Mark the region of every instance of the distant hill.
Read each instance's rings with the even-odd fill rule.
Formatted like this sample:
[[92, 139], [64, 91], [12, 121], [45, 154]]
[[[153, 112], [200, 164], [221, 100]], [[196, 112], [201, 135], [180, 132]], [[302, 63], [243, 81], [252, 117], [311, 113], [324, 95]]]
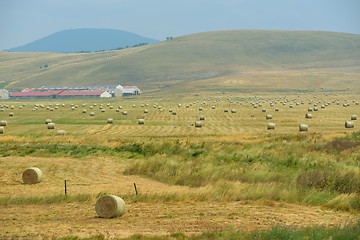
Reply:
[[91, 53], [62, 54], [58, 53], [0, 53], [0, 82], [7, 83], [7, 88], [33, 87], [55, 85], [110, 84], [118, 83], [124, 85], [137, 85], [143, 89], [184, 89], [188, 91], [204, 89], [211, 89], [218, 91], [222, 89], [243, 89], [248, 87], [275, 88], [279, 89], [290, 88], [298, 89], [325, 88], [329, 87], [336, 88], [356, 87], [360, 90], [360, 35], [328, 32], [306, 31], [274, 31], [252, 30], [234, 30], [199, 33], [180, 37], [154, 44], [114, 51]]
[[127, 31], [106, 29], [71, 29], [58, 32], [50, 35], [22, 46], [9, 49], [10, 52], [55, 52], [64, 53], [87, 52], [92, 52], [104, 50], [108, 50], [129, 47], [146, 43], [153, 43], [158, 42], [157, 40], [144, 37]]

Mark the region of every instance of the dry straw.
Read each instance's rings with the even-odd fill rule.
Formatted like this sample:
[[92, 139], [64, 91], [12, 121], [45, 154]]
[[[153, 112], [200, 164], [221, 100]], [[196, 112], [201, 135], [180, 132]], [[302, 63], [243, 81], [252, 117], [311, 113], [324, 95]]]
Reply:
[[104, 195], [97, 200], [95, 207], [96, 213], [102, 218], [111, 218], [118, 217], [123, 215], [125, 211], [125, 203], [123, 199], [117, 196], [113, 195]]
[[41, 182], [42, 178], [43, 178], [43, 174], [41, 170], [42, 169], [40, 169], [36, 167], [30, 167], [25, 170], [22, 175], [22, 179], [25, 184], [35, 184]]

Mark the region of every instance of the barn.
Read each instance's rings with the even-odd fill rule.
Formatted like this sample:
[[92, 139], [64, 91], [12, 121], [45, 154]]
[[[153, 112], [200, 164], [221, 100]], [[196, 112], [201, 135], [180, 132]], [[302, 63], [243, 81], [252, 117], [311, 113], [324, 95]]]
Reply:
[[133, 96], [140, 95], [141, 93], [140, 89], [136, 86], [124, 86], [118, 85], [116, 88], [115, 92], [115, 96], [117, 97], [122, 96]]

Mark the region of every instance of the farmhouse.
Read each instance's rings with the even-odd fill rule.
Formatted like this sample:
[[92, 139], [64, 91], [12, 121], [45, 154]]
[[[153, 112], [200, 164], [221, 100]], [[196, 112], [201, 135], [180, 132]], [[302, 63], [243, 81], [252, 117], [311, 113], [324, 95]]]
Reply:
[[9, 97], [9, 91], [8, 91], [5, 89], [0, 89], [0, 99], [8, 99]]
[[124, 86], [118, 85], [116, 88], [115, 92], [115, 96], [117, 97], [124, 96], [131, 96], [140, 95], [141, 93], [140, 89], [136, 86]]

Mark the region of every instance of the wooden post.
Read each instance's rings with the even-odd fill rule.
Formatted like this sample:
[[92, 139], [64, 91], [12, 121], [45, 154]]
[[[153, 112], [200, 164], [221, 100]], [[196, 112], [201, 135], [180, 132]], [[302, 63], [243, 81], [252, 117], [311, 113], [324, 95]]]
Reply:
[[136, 195], [138, 195], [138, 191], [137, 188], [136, 183], [134, 183], [134, 187]]
[[68, 181], [64, 180], [64, 190], [66, 196], [67, 194], [67, 182]]

